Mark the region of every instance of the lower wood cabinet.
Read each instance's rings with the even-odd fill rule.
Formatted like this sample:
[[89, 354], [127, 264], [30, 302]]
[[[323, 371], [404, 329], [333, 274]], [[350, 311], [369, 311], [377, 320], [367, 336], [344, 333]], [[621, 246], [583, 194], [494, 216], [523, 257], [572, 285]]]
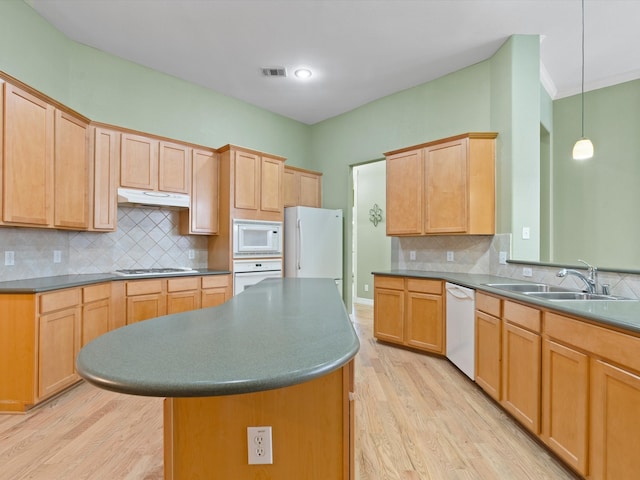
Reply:
[[183, 312], [200, 308], [200, 277], [183, 277], [167, 279], [167, 314]]
[[127, 325], [167, 314], [166, 313], [167, 304], [166, 295], [166, 279], [150, 279], [148, 280], [132, 280], [126, 282]]
[[81, 346], [83, 346], [99, 336], [109, 331], [110, 327], [112, 307], [111, 306], [111, 287], [110, 283], [102, 283], [104, 284], [93, 285], [82, 288], [83, 301], [82, 312]]
[[98, 336], [126, 324], [171, 313], [218, 305], [231, 298], [231, 275], [211, 275], [164, 279], [122, 280], [40, 293], [0, 294], [0, 412], [23, 412], [81, 380], [75, 369], [75, 360], [80, 349]]
[[130, 324], [168, 314], [178, 313], [197, 309], [219, 305], [230, 299], [232, 290], [231, 275], [212, 275], [208, 276], [193, 276], [126, 281], [126, 323]]
[[637, 478], [640, 467], [640, 375], [602, 360], [594, 360], [592, 361], [591, 388], [591, 424], [590, 449], [591, 461], [590, 478], [599, 480], [604, 479], [608, 480]]
[[501, 318], [502, 304], [499, 298], [477, 292], [476, 297], [475, 328], [475, 381], [485, 392], [497, 401], [501, 400], [502, 354], [502, 322]]
[[38, 337], [38, 352], [37, 357], [38, 385], [36, 401], [44, 399], [64, 389], [79, 380], [75, 367], [75, 359], [80, 347], [80, 333], [81, 313], [78, 294], [78, 303], [74, 306], [40, 315], [38, 321], [39, 328]]
[[222, 304], [231, 298], [232, 290], [231, 275], [213, 275], [211, 276], [203, 276], [201, 279], [201, 295], [200, 304], [201, 308], [213, 307]]
[[443, 300], [443, 286], [442, 281], [438, 280], [384, 276], [376, 275], [374, 279], [374, 336], [379, 339], [408, 346], [429, 352], [445, 354], [445, 330]]
[[535, 434], [540, 433], [541, 337], [541, 314], [539, 310], [509, 301], [503, 301], [502, 394], [501, 403], [514, 417]]
[[584, 476], [587, 472], [589, 374], [589, 357], [584, 353], [548, 338], [543, 341], [542, 350], [542, 438], [549, 447], [568, 464]]

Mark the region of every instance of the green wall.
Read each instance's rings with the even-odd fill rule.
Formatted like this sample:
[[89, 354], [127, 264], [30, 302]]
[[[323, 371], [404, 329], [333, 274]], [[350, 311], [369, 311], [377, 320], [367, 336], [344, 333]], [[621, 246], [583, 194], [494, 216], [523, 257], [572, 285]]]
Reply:
[[594, 142], [595, 153], [593, 159], [575, 162], [571, 157], [572, 146], [581, 135], [581, 107], [580, 94], [555, 101], [553, 107], [553, 193], [554, 209], [552, 262], [577, 264], [577, 259], [583, 259], [598, 266], [623, 269], [640, 269], [640, 226], [638, 210], [640, 203], [640, 158], [640, 79], [585, 93], [585, 135]]
[[16, 78], [72, 108], [93, 120], [213, 147], [218, 147], [231, 143], [287, 157], [289, 164], [304, 167], [309, 167], [311, 127], [246, 103], [71, 41], [54, 28], [21, 0], [1, 0], [0, 5], [0, 69]]
[[[498, 131], [498, 232], [511, 232], [516, 220], [530, 223], [535, 244], [538, 208], [530, 200], [539, 194], [528, 185], [538, 170], [540, 106], [539, 95], [539, 40], [537, 36], [514, 36], [492, 58], [430, 82], [393, 94], [311, 127], [178, 79], [123, 60], [69, 40], [48, 24], [34, 11], [20, 0], [0, 1], [0, 69], [68, 105], [94, 120], [215, 147], [232, 143], [288, 157], [290, 164], [323, 171], [323, 202], [325, 207], [344, 209], [348, 226], [351, 220], [352, 188], [350, 175], [352, 166], [380, 158], [386, 151], [470, 131]], [[350, 248], [345, 248], [345, 284], [349, 283], [351, 258]], [[346, 229], [345, 247], [351, 244], [351, 231]]]

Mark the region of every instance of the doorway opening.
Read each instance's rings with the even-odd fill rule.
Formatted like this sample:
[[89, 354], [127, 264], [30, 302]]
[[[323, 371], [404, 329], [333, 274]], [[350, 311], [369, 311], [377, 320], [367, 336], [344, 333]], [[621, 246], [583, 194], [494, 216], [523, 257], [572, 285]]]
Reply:
[[384, 159], [352, 166], [353, 203], [352, 208], [352, 302], [362, 304], [373, 305], [373, 271], [388, 271], [391, 267], [391, 238], [386, 236], [386, 164]]

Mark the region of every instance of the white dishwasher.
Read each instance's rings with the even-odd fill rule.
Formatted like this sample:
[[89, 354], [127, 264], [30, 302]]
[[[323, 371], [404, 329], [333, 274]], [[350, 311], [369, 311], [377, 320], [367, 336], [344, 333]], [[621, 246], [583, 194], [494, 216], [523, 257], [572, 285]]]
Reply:
[[446, 357], [473, 381], [475, 373], [475, 290], [446, 282]]

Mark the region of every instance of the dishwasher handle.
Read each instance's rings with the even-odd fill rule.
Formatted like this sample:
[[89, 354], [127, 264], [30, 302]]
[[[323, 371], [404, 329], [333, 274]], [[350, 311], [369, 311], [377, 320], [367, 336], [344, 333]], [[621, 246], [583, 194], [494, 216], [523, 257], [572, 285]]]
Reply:
[[458, 299], [464, 300], [465, 299], [473, 300], [474, 298], [473, 296], [466, 293], [466, 292], [459, 288], [455, 286], [447, 286], [446, 288], [447, 292]]

